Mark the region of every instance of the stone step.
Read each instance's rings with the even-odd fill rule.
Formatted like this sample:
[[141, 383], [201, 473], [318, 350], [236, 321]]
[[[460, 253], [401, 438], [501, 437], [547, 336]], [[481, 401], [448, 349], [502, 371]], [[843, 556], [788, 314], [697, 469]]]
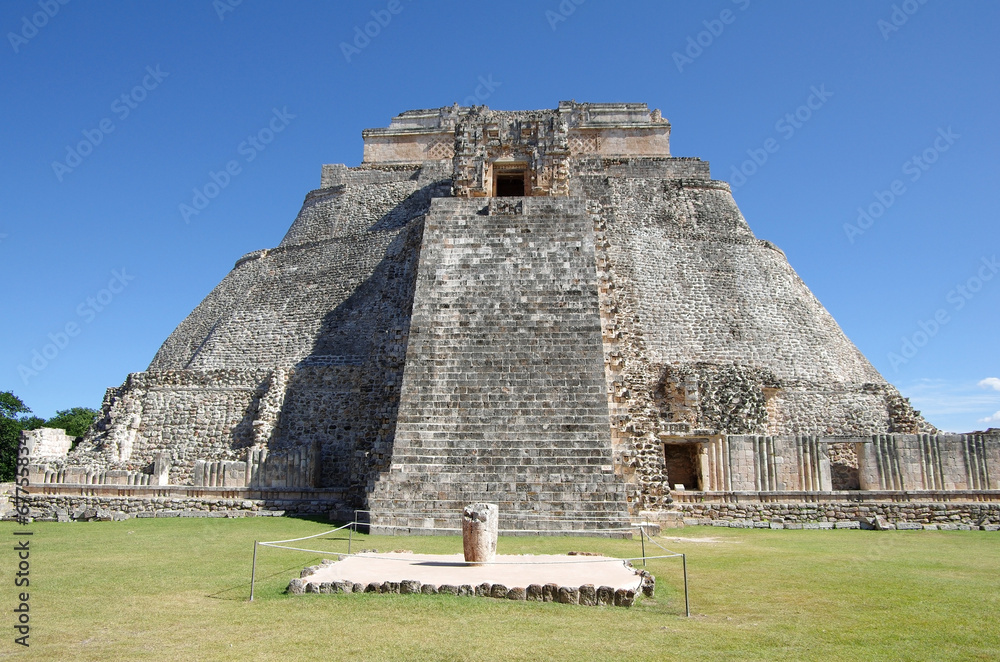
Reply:
[[[580, 476], [598, 473], [610, 473], [612, 464], [610, 459], [597, 462], [574, 463], [572, 458], [567, 458], [565, 462], [540, 464], [530, 463], [482, 462], [455, 461], [448, 458], [443, 458], [436, 462], [419, 461], [424, 458], [415, 458], [412, 462], [405, 457], [396, 461], [388, 473], [438, 474], [452, 473], [470, 475], [481, 472], [489, 471], [495, 475], [516, 476], [520, 477], [525, 475], [544, 476], [567, 474]], [[571, 472], [566, 468], [571, 466], [575, 469]]]
[[455, 512], [475, 500], [492, 498], [509, 508], [500, 516], [517, 522], [522, 513], [561, 513], [619, 522], [626, 514], [625, 490], [620, 478], [611, 471], [612, 461], [592, 219], [586, 215], [583, 199], [525, 199], [521, 201], [524, 214], [490, 216], [481, 213], [490, 200], [435, 199], [426, 218], [394, 448], [389, 470], [382, 473], [369, 500], [378, 517], [395, 517], [404, 510], [419, 511], [419, 519], [433, 518], [445, 508]]
[[[538, 510], [532, 509], [538, 504], [510, 502], [495, 502], [501, 512], [511, 513], [506, 516], [501, 516], [500, 521], [525, 520], [533, 519], [537, 520], [548, 519], [554, 521], [577, 522], [577, 527], [586, 522], [603, 521], [615, 522], [619, 525], [630, 523], [627, 514], [623, 511], [609, 508], [604, 510], [580, 511], [555, 508], [546, 510]], [[392, 518], [409, 520], [426, 519], [450, 520], [460, 522], [462, 510], [468, 503], [455, 502], [440, 503], [441, 507], [427, 510], [404, 510], [394, 511], [391, 504], [380, 504], [376, 507], [372, 507], [373, 519], [388, 519]]]
[[[551, 467], [567, 467], [566, 461], [578, 463], [581, 467], [599, 467], [612, 464], [612, 458], [603, 454], [575, 454], [569, 453], [557, 455], [536, 456], [491, 454], [480, 457], [463, 457], [456, 454], [440, 453], [398, 452], [394, 453], [393, 461], [398, 464], [426, 467], [453, 467], [459, 469], [475, 467], [503, 467], [521, 470], [538, 470]], [[462, 449], [451, 449], [453, 453]]]

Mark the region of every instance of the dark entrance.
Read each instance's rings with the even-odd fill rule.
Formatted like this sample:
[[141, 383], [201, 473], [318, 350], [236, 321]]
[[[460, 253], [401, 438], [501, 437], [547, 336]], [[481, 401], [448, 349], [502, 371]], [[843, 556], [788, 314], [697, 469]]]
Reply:
[[523, 197], [525, 193], [524, 176], [524, 171], [497, 173], [496, 180], [494, 191], [496, 197]]
[[698, 450], [698, 444], [668, 444], [664, 445], [665, 468], [668, 482], [671, 489], [677, 484], [683, 485], [685, 490], [699, 490], [697, 466], [696, 462]]

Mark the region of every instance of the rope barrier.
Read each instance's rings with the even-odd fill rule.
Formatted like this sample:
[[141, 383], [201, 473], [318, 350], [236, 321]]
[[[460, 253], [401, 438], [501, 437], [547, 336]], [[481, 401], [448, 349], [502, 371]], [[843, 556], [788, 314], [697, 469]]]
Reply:
[[336, 532], [355, 525], [355, 522], [351, 522], [340, 527], [312, 535], [285, 540], [260, 542], [259, 544], [271, 546], [277, 543], [297, 542], [298, 541], [314, 538]]
[[[645, 529], [650, 524], [644, 523], [620, 528], [608, 528], [592, 531], [578, 529], [569, 531], [559, 531], [528, 529], [500, 530], [518, 533], [535, 532], [543, 532], [547, 534], [622, 531], [633, 531], [638, 528], [643, 546], [642, 556], [626, 558], [608, 557], [590, 557], [575, 559], [568, 561], [543, 561], [535, 563], [528, 563], [513, 561], [494, 561], [483, 563], [474, 563], [461, 560], [453, 563], [465, 565], [526, 565], [571, 564], [617, 562], [629, 565], [635, 561], [642, 561], [644, 566], [647, 560], [652, 560], [682, 557], [686, 616], [690, 618], [690, 607], [686, 555], [668, 549], [654, 540]], [[253, 563], [251, 579], [250, 601], [254, 600], [254, 591], [257, 551], [258, 546], [264, 546], [308, 553], [336, 555], [340, 561], [346, 558], [363, 556], [369, 559], [393, 561], [408, 561], [412, 559], [380, 556], [375, 556], [366, 552], [351, 554], [349, 545], [347, 554], [325, 550], [317, 550], [288, 546], [283, 543], [295, 542], [316, 538], [350, 528], [352, 536], [358, 524], [369, 526], [372, 524], [357, 521], [357, 513], [371, 511], [355, 511], [355, 521], [333, 529], [315, 534], [286, 540], [254, 542]], [[437, 527], [421, 527], [386, 525], [378, 528], [391, 529], [412, 529], [436, 531], [460, 531], [461, 529]], [[667, 554], [654, 556], [645, 555], [644, 542], [646, 538]], [[535, 521], [574, 521], [579, 522], [588, 520], [573, 520], [554, 518], [540, 518]]]

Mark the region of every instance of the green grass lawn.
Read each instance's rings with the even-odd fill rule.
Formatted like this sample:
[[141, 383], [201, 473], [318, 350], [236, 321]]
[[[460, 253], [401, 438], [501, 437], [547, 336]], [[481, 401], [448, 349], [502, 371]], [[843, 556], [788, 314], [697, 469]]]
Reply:
[[[657, 594], [629, 609], [422, 595], [284, 595], [283, 590], [302, 567], [317, 563], [321, 555], [265, 548], [259, 551], [255, 602], [247, 602], [253, 541], [306, 536], [332, 527], [326, 523], [287, 518], [245, 519], [146, 519], [98, 523], [36, 523], [23, 528], [31, 531], [30, 649], [14, 645], [13, 532], [21, 527], [3, 522], [3, 578], [0, 658], [64, 660], [595, 660], [899, 660], [997, 660], [1000, 656], [1000, 534], [989, 532], [915, 532], [742, 530], [698, 527], [665, 531], [658, 539], [666, 547], [687, 554], [693, 618], [684, 618], [680, 559], [650, 560], [648, 567], [657, 577]], [[624, 557], [639, 556], [639, 541], [586, 538], [502, 538], [499, 553], [562, 553], [577, 549]], [[355, 537], [356, 547], [452, 554], [462, 551], [460, 537]], [[308, 541], [307, 547], [346, 552], [346, 531]]]

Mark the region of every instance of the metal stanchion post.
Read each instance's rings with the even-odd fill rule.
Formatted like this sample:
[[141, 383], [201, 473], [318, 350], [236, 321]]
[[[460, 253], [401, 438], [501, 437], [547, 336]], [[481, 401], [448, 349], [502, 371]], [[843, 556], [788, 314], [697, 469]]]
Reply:
[[682, 557], [684, 580], [685, 604], [686, 613], [686, 617], [690, 617], [689, 589], [688, 588], [688, 579], [686, 563], [686, 555], [682, 553]]
[[258, 543], [255, 539], [254, 544], [252, 569], [251, 582], [250, 601], [253, 601], [254, 597], [255, 571], [256, 565], [256, 560]]
[[646, 564], [646, 557], [644, 543], [644, 539], [646, 534], [643, 526], [641, 525], [639, 526], [640, 532], [640, 538], [642, 543], [642, 547], [643, 565], [645, 568]]

